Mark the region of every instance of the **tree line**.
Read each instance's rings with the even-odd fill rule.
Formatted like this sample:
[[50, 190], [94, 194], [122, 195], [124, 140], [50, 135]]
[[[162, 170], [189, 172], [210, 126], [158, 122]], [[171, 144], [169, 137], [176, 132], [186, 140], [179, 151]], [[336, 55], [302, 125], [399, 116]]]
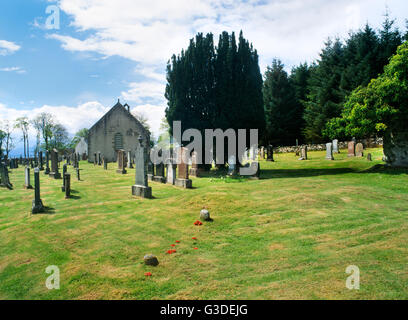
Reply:
[[167, 83], [165, 96], [168, 102], [166, 117], [170, 127], [174, 120], [182, 121], [182, 130], [190, 128], [202, 129], [209, 128], [233, 129], [258, 128], [261, 143], [277, 145], [294, 145], [297, 138], [300, 143], [320, 143], [333, 139], [351, 139], [352, 131], [334, 129], [333, 120], [342, 116], [347, 100], [354, 90], [360, 86], [366, 86], [383, 72], [391, 57], [396, 53], [397, 49], [407, 38], [408, 33], [403, 34], [395, 25], [395, 21], [386, 16], [380, 30], [376, 31], [367, 23], [364, 28], [350, 33], [346, 39], [329, 39], [325, 44], [317, 61], [310, 64], [304, 63], [294, 67], [289, 74], [279, 59], [274, 59], [262, 78], [259, 67], [257, 50], [244, 38], [241, 32], [236, 43], [235, 34], [221, 33], [216, 47], [211, 32], [205, 36], [200, 33], [190, 41], [188, 48], [177, 55], [173, 55], [167, 65]]
[[[10, 153], [15, 147], [15, 135], [18, 134], [20, 136], [23, 143], [23, 155], [24, 159], [28, 159], [36, 154], [40, 151], [51, 151], [51, 149], [56, 149], [62, 152], [75, 148], [76, 144], [83, 138], [88, 139], [88, 129], [82, 129], [75, 134], [75, 136], [71, 139], [66, 128], [56, 120], [54, 116], [48, 113], [42, 113], [31, 119], [27, 117], [20, 117], [11, 122], [7, 120], [0, 123], [0, 160], [10, 158]], [[30, 128], [35, 130], [35, 147], [30, 149], [30, 143], [33, 139], [29, 137]], [[32, 149], [33, 154], [29, 153]]]

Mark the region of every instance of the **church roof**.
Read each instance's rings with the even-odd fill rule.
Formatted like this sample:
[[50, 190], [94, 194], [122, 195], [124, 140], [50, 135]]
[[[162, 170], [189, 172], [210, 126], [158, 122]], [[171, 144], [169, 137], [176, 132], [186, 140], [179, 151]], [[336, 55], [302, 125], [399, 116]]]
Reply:
[[107, 113], [92, 126], [89, 130], [91, 132], [95, 126], [96, 128], [100, 122], [101, 122], [108, 116], [117, 110], [125, 111], [125, 114], [138, 124], [138, 126], [142, 128], [146, 135], [149, 135], [149, 132], [147, 132], [146, 128], [141, 124], [139, 120], [138, 120], [131, 114], [129, 105], [126, 102], [125, 106], [120, 103], [119, 98], [118, 101]]

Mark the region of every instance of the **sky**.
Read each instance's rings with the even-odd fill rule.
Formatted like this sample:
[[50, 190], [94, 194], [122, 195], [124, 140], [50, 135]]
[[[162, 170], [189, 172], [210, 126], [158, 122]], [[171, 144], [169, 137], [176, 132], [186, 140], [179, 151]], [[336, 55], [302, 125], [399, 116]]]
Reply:
[[[157, 137], [167, 102], [164, 97], [166, 81], [166, 64], [170, 57], [188, 46], [189, 40], [198, 32], [212, 32], [217, 39], [221, 31], [236, 32], [243, 31], [244, 37], [250, 41], [258, 51], [262, 74], [275, 57], [281, 59], [288, 71], [297, 64], [316, 60], [326, 40], [331, 37], [345, 38], [350, 31], [363, 27], [366, 22], [376, 29], [380, 27], [387, 8], [401, 30], [405, 30], [405, 20], [408, 16], [408, 0], [268, 0], [222, 1], [216, 0], [29, 0], [0, 0], [0, 122], [11, 121], [22, 116], [34, 117], [41, 112], [49, 112], [73, 134], [82, 128], [89, 128], [120, 99], [123, 104], [128, 103], [134, 111], [146, 117], [153, 133]], [[21, 154], [19, 134], [15, 132], [17, 146], [15, 153]], [[34, 130], [29, 133], [34, 139]]]

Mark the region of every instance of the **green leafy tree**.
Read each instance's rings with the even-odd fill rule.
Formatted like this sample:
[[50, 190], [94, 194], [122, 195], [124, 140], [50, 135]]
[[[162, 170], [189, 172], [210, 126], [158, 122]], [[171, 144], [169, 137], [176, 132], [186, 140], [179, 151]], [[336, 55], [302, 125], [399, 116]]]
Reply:
[[327, 125], [327, 133], [333, 137], [337, 134], [343, 133], [348, 136], [354, 136], [361, 138], [375, 135], [384, 136], [384, 152], [387, 157], [387, 162], [392, 165], [401, 166], [408, 166], [408, 132], [407, 128], [408, 118], [408, 43], [406, 42], [397, 49], [397, 54], [392, 57], [383, 74], [377, 78], [371, 81], [367, 87], [360, 87], [353, 91], [346, 103], [342, 116], [331, 120]]
[[267, 67], [263, 89], [263, 93], [266, 122], [266, 139], [268, 144], [279, 145], [289, 145], [293, 143], [300, 132], [302, 111], [296, 99], [295, 90], [281, 61], [274, 59], [272, 65]]

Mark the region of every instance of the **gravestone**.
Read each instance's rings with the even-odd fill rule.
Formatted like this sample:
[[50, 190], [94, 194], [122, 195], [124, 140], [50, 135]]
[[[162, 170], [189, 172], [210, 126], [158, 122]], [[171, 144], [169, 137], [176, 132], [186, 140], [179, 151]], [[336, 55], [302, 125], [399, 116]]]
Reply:
[[65, 177], [64, 179], [66, 172], [67, 174], [67, 164], [64, 164], [63, 167], [63, 171], [62, 175], [63, 181], [63, 185], [61, 187], [62, 192], [65, 192]]
[[98, 152], [98, 166], [101, 166], [102, 164], [101, 152]]
[[129, 168], [133, 168], [133, 165], [131, 155], [131, 151], [128, 151], [127, 154], [127, 167]]
[[273, 153], [273, 146], [271, 145], [270, 144], [267, 148], [267, 161], [269, 161], [274, 162]]
[[334, 160], [333, 153], [333, 144], [331, 143], [327, 143], [326, 146], [326, 160]]
[[8, 169], [6, 165], [4, 163], [0, 163], [0, 187], [5, 187], [11, 190], [12, 190], [13, 187], [9, 179]]
[[349, 142], [348, 143], [348, 157], [355, 157], [356, 153], [355, 155], [355, 141], [351, 141]]
[[178, 165], [178, 177], [175, 182], [175, 185], [180, 187], [187, 188], [192, 188], [192, 180], [189, 179], [188, 164], [188, 156], [189, 152], [187, 148], [183, 147], [179, 147], [178, 150], [178, 155], [177, 160], [179, 164]]
[[33, 188], [30, 182], [30, 169], [31, 168], [27, 167], [25, 169], [25, 181], [24, 188], [27, 189], [31, 189]]
[[367, 155], [367, 159], [368, 161], [372, 161], [372, 157], [371, 153], [368, 153]]
[[39, 166], [40, 171], [43, 171], [44, 169], [44, 164], [43, 153], [41, 150], [39, 153], [39, 160], [40, 168]]
[[73, 158], [73, 167], [76, 168], [77, 166], [77, 157], [76, 153], [74, 153]]
[[364, 155], [364, 147], [362, 143], [357, 143], [356, 147], [355, 148], [355, 153], [356, 157], [363, 157]]
[[56, 149], [52, 149], [54, 150], [51, 150], [51, 171], [49, 174], [50, 177], [55, 179], [59, 179], [61, 178], [61, 174], [59, 173], [58, 166], [58, 154]]
[[47, 175], [50, 173], [49, 162], [49, 153], [50, 152], [46, 151], [46, 168], [44, 174], [48, 174]]
[[64, 176], [65, 183], [64, 181], [65, 189], [65, 199], [69, 199], [70, 198], [71, 188], [71, 175], [68, 173], [67, 172]]
[[263, 146], [260, 148], [260, 159], [263, 160], [265, 159], [265, 150]]
[[123, 150], [118, 150], [117, 160], [118, 166], [117, 173], [121, 174], [125, 174], [128, 172], [125, 169], [125, 151]]
[[167, 164], [167, 183], [173, 185], [175, 185], [176, 177], [177, 166], [178, 165], [174, 164], [172, 160], [169, 161], [171, 162]]
[[260, 179], [260, 163], [256, 161], [254, 161], [249, 165], [254, 169], [251, 169], [255, 171], [255, 173], [254, 174], [249, 176], [249, 179], [253, 180], [257, 180]]
[[308, 154], [307, 156], [308, 147], [306, 146], [302, 146], [300, 150], [300, 156], [301, 156], [299, 160], [303, 161], [304, 160], [308, 160]]
[[148, 186], [147, 171], [147, 152], [145, 148], [142, 143], [144, 139], [139, 135], [139, 146], [136, 150], [135, 155], [135, 166], [136, 170], [135, 177], [135, 185], [132, 186], [132, 195], [138, 196], [144, 198], [152, 198], [152, 189]]
[[85, 153], [82, 154], [82, 159], [83, 161], [87, 160], [87, 154]]
[[230, 175], [231, 176], [236, 174], [236, 159], [235, 155], [231, 155], [228, 160], [228, 175]]
[[32, 203], [32, 214], [36, 214], [41, 213], [45, 211], [42, 201], [40, 197], [40, 170], [37, 168], [35, 168], [34, 171], [34, 181], [35, 187], [34, 185], [35, 193], [35, 198]]
[[147, 168], [147, 173], [148, 181], [153, 181], [154, 173], [154, 166], [149, 156]]
[[338, 147], [338, 140], [336, 139], [332, 141], [333, 145], [333, 153], [337, 154], [340, 153]]
[[156, 182], [165, 183], [166, 181], [164, 171], [164, 164], [162, 163], [155, 165], [155, 173], [156, 173], [153, 177], [153, 181]]
[[107, 160], [103, 157], [103, 162], [104, 170], [108, 170], [108, 164]]
[[192, 163], [189, 174], [192, 176], [197, 177], [199, 177], [198, 157], [198, 153], [195, 151], [193, 152], [192, 153]]
[[78, 168], [76, 168], [77, 180], [80, 181], [80, 169]]
[[98, 165], [97, 164], [97, 155], [95, 151], [94, 156], [94, 166]]

